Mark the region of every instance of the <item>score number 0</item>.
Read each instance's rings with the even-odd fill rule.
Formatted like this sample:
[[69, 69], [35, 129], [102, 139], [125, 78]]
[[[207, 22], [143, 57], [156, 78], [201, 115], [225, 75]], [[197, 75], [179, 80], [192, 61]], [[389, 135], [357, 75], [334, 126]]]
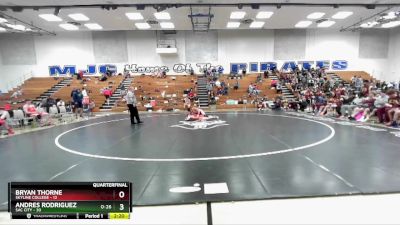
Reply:
[[[118, 195], [119, 197], [119, 198], [123, 199], [125, 196], [125, 195], [124, 191], [120, 191]], [[124, 210], [124, 204], [120, 204], [119, 210], [122, 211]]]

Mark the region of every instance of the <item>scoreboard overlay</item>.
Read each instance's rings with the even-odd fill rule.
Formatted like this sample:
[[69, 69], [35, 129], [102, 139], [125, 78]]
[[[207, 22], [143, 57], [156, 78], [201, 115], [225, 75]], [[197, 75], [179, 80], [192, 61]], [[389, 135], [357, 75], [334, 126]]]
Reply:
[[129, 182], [10, 182], [8, 188], [9, 194], [8, 209], [12, 219], [129, 219], [132, 208], [132, 184]]

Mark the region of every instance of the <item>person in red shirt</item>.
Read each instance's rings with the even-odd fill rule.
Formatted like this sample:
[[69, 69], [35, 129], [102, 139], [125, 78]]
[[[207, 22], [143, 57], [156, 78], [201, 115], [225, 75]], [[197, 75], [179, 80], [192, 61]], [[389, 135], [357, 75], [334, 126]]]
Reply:
[[109, 105], [109, 99], [112, 95], [112, 90], [108, 88], [107, 87], [104, 91], [103, 89], [103, 94], [106, 98], [107, 102], [107, 105]]
[[[14, 132], [11, 126], [9, 126], [8, 122], [7, 124], [7, 119], [9, 116], [9, 114], [7, 110], [5, 110], [1, 112], [0, 119], [0, 126], [3, 126], [6, 130], [7, 128], [8, 134], [9, 135], [13, 135], [14, 133]], [[6, 107], [7, 106], [3, 107], [6, 108]]]

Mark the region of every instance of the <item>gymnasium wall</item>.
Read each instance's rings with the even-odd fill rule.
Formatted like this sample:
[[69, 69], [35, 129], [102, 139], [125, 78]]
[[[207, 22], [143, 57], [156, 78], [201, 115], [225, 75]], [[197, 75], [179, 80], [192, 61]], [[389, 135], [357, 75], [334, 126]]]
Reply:
[[212, 31], [207, 34], [198, 35], [188, 31], [178, 31], [175, 38], [179, 54], [163, 56], [155, 53], [157, 40], [155, 31], [119, 31], [97, 32], [62, 32], [54, 36], [35, 36], [8, 34], [0, 34], [0, 89], [4, 91], [15, 83], [14, 81], [23, 75], [30, 74], [34, 76], [49, 76], [48, 65], [75, 65], [83, 69], [89, 64], [114, 63], [121, 69], [127, 63], [142, 66], [167, 66], [171, 68], [175, 63], [194, 63], [211, 63], [215, 65], [221, 65], [225, 68], [225, 72], [229, 72], [230, 63], [241, 63], [275, 61], [280, 64], [286, 60], [346, 60], [350, 63], [348, 70], [365, 70], [380, 79], [389, 80], [399, 79], [400, 74], [396, 73], [394, 64], [400, 60], [400, 35], [399, 29], [390, 31], [384, 30], [373, 30], [366, 32], [339, 32], [334, 30], [312, 29], [308, 30], [228, 30]]
[[399, 67], [400, 61], [400, 27], [395, 29], [391, 30], [390, 34], [389, 49], [389, 61], [388, 66], [389, 64], [389, 70], [387, 74], [389, 78], [388, 80], [391, 81], [400, 81], [400, 71]]

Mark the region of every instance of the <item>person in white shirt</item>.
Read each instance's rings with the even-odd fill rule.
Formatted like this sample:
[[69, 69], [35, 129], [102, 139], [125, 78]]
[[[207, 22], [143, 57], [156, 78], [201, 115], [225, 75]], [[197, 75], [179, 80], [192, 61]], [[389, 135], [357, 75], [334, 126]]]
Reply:
[[57, 107], [61, 107], [64, 106], [65, 108], [65, 102], [64, 101], [60, 99], [57, 103]]
[[222, 87], [221, 86], [221, 82], [218, 80], [216, 81], [215, 82], [215, 86], [218, 88]]
[[15, 98], [15, 99], [19, 97], [20, 96], [22, 96], [22, 91], [23, 90], [19, 89], [13, 93], [10, 98]]
[[138, 124], [143, 123], [140, 119], [137, 107], [137, 101], [136, 97], [133, 92], [133, 88], [129, 87], [127, 93], [124, 98], [125, 102], [126, 101], [128, 109], [129, 109], [130, 115], [131, 125], [136, 124], [134, 120], [136, 118]]
[[82, 88], [81, 94], [82, 92], [83, 97], [87, 97], [88, 95], [88, 94], [85, 88]]

